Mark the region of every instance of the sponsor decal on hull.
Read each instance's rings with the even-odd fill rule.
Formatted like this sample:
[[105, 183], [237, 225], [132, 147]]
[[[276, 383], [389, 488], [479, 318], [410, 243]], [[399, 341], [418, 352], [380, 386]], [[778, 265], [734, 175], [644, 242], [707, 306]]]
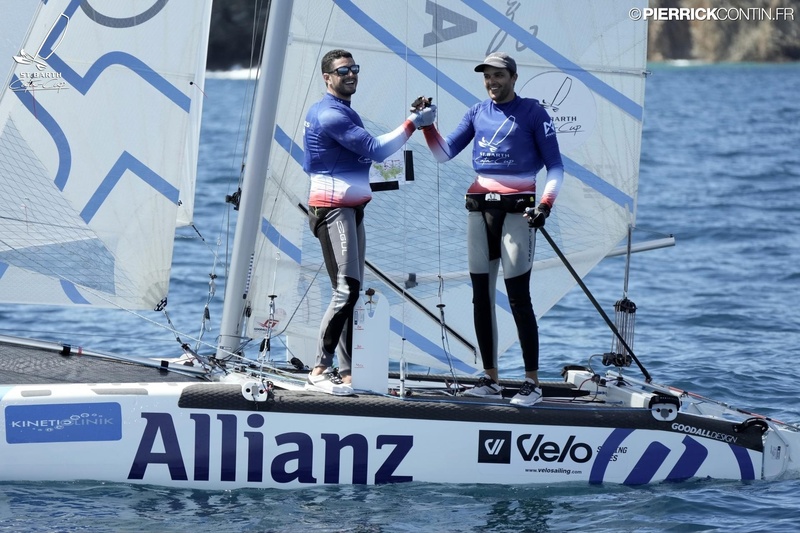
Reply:
[[105, 403], [88, 403], [6, 406], [5, 411], [5, 430], [7, 444], [35, 443], [70, 442], [114, 441], [122, 439], [122, 421], [120, 404], [113, 402]]
[[[541, 434], [535, 435], [527, 433], [518, 436], [516, 440], [516, 448], [521, 458], [527, 462], [533, 461], [554, 462], [562, 463], [567, 459], [575, 463], [585, 463], [591, 460], [594, 453], [588, 444], [576, 441], [577, 435], [570, 435], [565, 442], [561, 443], [545, 440], [545, 435]], [[480, 430], [479, 438], [478, 463], [493, 463], [510, 464], [513, 438], [511, 431], [498, 431]]]
[[[269, 482], [280, 484], [294, 483], [309, 484], [337, 484], [350, 478], [353, 484], [382, 484], [414, 481], [412, 476], [397, 475], [396, 471], [413, 447], [414, 439], [411, 435], [377, 435], [373, 443], [362, 434], [321, 433], [318, 438], [300, 431], [275, 434], [274, 445], [266, 443], [262, 429], [266, 420], [262, 414], [251, 414], [246, 417], [246, 428], [241, 432], [239, 428], [240, 419], [234, 414], [218, 414], [214, 417], [204, 413], [190, 414], [194, 426], [192, 462], [187, 463], [187, 455], [181, 446], [173, 417], [170, 413], [145, 412], [140, 415], [147, 421], [128, 475], [128, 480], [144, 480], [150, 465], [166, 465], [172, 481], [205, 481], [242, 482], [237, 473], [237, 463], [246, 462], [246, 482], [257, 484]], [[346, 453], [352, 457], [352, 473], [340, 472], [341, 456]], [[315, 462], [315, 452], [320, 445], [324, 450], [324, 464], [322, 469]], [[212, 443], [212, 423], [220, 427], [219, 442]], [[246, 440], [246, 457], [239, 457], [240, 436]], [[382, 450], [385, 457], [380, 464], [375, 464], [374, 454], [375, 450]], [[219, 450], [219, 456], [212, 461], [212, 449]], [[219, 465], [219, 471], [212, 471], [212, 465]], [[375, 472], [370, 480], [368, 472]]]
[[[525, 465], [524, 472], [534, 474], [559, 474], [565, 476], [582, 476], [588, 466], [588, 478], [590, 483], [601, 483], [605, 480], [609, 467], [625, 457], [629, 465], [623, 483], [633, 485], [650, 483], [657, 477], [660, 468], [667, 463], [668, 456], [672, 455], [674, 463], [664, 479], [671, 481], [680, 481], [695, 477], [707, 461], [711, 463], [727, 460], [712, 456], [707, 445], [687, 434], [678, 445], [668, 445], [633, 429], [613, 429], [594, 450], [590, 444], [583, 442], [575, 434], [560, 434], [554, 438], [544, 433], [524, 433], [516, 436], [510, 431], [498, 431], [482, 430], [478, 433], [478, 463], [499, 464], [514, 464], [521, 460]], [[755, 466], [746, 449], [735, 444], [737, 438], [688, 426], [681, 426], [674, 429], [709, 439], [727, 443], [731, 453], [730, 457], [738, 466], [740, 479], [745, 480], [755, 479]], [[622, 442], [635, 434], [647, 439], [634, 448]], [[631, 458], [634, 449], [637, 455]]]

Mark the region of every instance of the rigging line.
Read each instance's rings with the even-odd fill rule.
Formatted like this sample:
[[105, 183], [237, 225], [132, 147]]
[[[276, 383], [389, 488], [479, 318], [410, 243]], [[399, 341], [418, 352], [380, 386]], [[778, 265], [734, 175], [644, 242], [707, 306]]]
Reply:
[[[249, 113], [247, 110], [247, 98], [242, 99], [242, 107], [240, 113], [239, 124], [233, 154], [235, 157], [240, 140], [242, 141], [242, 153], [239, 164], [239, 171], [238, 186], [241, 187], [243, 170], [246, 156], [245, 152], [251, 129], [252, 117], [255, 104], [255, 88], [253, 85], [253, 93], [250, 98]], [[254, 3], [251, 38], [250, 55], [248, 66], [248, 75], [247, 82], [257, 82], [258, 78], [258, 71], [254, 72], [254, 66], [256, 62], [256, 55], [258, 28], [258, 20], [259, 14], [263, 11], [260, 0], [256, 0]], [[248, 86], [245, 91], [245, 97], [250, 90]], [[240, 137], [242, 132], [244, 132], [244, 139]], [[265, 19], [264, 32], [266, 32], [266, 21]], [[244, 127], [241, 125], [246, 122]], [[263, 40], [261, 46], [263, 48]]]
[[24, 225], [29, 226], [42, 227], [48, 229], [65, 229], [80, 232], [84, 232], [93, 235], [93, 232], [90, 228], [76, 225], [66, 225], [58, 223], [43, 221], [23, 219], [18, 217], [0, 215], [0, 220], [11, 222], [17, 222]]
[[[257, 0], [253, 16], [253, 20], [250, 53], [249, 71], [252, 75], [255, 64], [254, 78], [256, 81], [256, 86], [259, 82], [262, 65], [255, 59], [256, 55], [258, 28], [258, 19], [263, 9], [263, 5], [261, 1]], [[245, 168], [246, 152], [250, 136], [252, 132], [252, 124], [254, 117], [256, 91], [254, 86], [250, 104], [250, 111], [247, 115], [247, 125], [245, 129], [244, 147], [242, 156], [241, 169]], [[258, 53], [257, 57], [261, 57], [266, 37], [268, 14], [264, 18], [264, 23], [262, 29], [262, 39], [260, 45], [258, 45]], [[240, 188], [243, 180], [243, 172], [240, 172], [239, 184]], [[267, 9], [270, 7], [268, 1]]]
[[455, 388], [459, 389], [459, 381], [455, 371], [454, 365], [452, 360], [449, 339], [445, 326], [445, 322], [444, 303], [439, 306], [442, 324], [442, 336], [443, 350], [447, 358], [451, 377], [452, 377]]
[[[179, 330], [172, 325], [171, 320], [169, 326], [156, 321], [132, 309], [127, 308], [119, 304], [107, 297], [101, 292], [86, 286], [79, 283], [65, 276], [58, 274], [43, 265], [43, 269], [49, 272], [53, 278], [69, 282], [110, 305], [109, 307], [125, 312], [144, 321], [156, 327], [172, 333], [176, 337], [181, 336], [197, 343], [198, 347], [201, 344], [216, 350], [216, 346], [203, 341], [199, 338]], [[187, 342], [182, 344], [188, 345]]]
[[[126, 312], [148, 323], [171, 333], [175, 336], [182, 336], [190, 340], [206, 346], [210, 348], [216, 349], [216, 345], [212, 345], [201, 340], [187, 333], [184, 333], [174, 327], [171, 322], [169, 326], [156, 321], [132, 309], [129, 309], [114, 302], [99, 292], [84, 286], [79, 286], [84, 290], [109, 304], [116, 309]], [[75, 283], [64, 276], [60, 276], [53, 274], [56, 278]]]
[[616, 327], [594, 297], [588, 288], [544, 227], [537, 228], [551, 246], [554, 251], [562, 261], [567, 269], [581, 288], [617, 338], [630, 355], [640, 369], [648, 383], [652, 381], [651, 377], [634, 353]]
[[[212, 247], [203, 235], [200, 230], [194, 222], [193, 222], [188, 225], [197, 235], [200, 240], [211, 254], [214, 259], [214, 263], [215, 265], [218, 259], [218, 253], [213, 246]], [[176, 234], [175, 238], [184, 238], [181, 236]], [[193, 237], [189, 236], [184, 237], [190, 239], [195, 239]]]
[[[404, 96], [407, 102], [410, 98], [408, 53], [409, 49], [408, 43], [409, 37], [409, 18], [410, 8], [407, 3], [405, 13], [405, 37], [403, 41], [405, 53], [404, 54]], [[405, 355], [406, 329], [405, 317], [406, 305], [406, 293], [405, 284], [401, 295], [400, 314], [402, 317], [399, 337], [401, 338], [399, 364], [402, 373], [406, 364]], [[402, 271], [406, 271], [410, 270], [407, 266], [407, 261], [409, 246], [409, 232], [404, 230], [402, 240]], [[408, 194], [403, 190], [402, 213], [402, 219], [403, 227], [407, 227], [408, 217]], [[403, 146], [404, 153], [411, 150], [408, 144], [409, 138]], [[404, 179], [408, 175], [406, 166], [404, 167], [405, 175], [397, 180]], [[401, 379], [401, 389], [404, 389], [404, 383]], [[407, 162], [404, 157], [404, 164]]]
[[285, 327], [280, 331], [275, 334], [275, 337], [282, 335], [286, 332], [293, 319], [299, 310], [299, 308], [306, 299], [306, 297], [316, 281], [321, 271], [324, 266], [324, 262], [321, 262], [316, 272], [307, 285], [306, 289], [300, 298], [298, 298], [298, 302], [291, 314], [286, 321]]
[[[459, 338], [456, 333], [447, 326], [445, 319], [445, 305], [443, 301], [444, 285], [444, 279], [442, 271], [442, 208], [441, 167], [438, 162], [435, 166], [436, 170], [437, 210], [436, 216], [437, 228], [437, 266], [439, 282], [438, 295], [439, 300], [440, 322], [442, 338], [442, 348], [447, 358], [449, 369], [454, 381], [454, 385], [458, 388], [458, 382], [451, 354], [448, 332], [452, 332], [464, 344], [463, 338]], [[439, 39], [437, 38], [434, 45], [434, 64], [435, 68], [434, 83], [435, 102], [439, 101], [439, 91], [438, 76], [439, 70], [438, 57], [439, 59], [438, 49]], [[477, 354], [476, 348], [470, 343], [464, 343], [472, 350], [473, 354]], [[438, 7], [436, 12], [438, 17]]]

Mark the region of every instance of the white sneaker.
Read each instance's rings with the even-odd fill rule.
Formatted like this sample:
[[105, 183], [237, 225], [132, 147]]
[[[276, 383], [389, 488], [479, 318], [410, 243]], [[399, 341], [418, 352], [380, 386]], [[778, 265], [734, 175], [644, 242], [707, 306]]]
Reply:
[[319, 375], [308, 374], [307, 381], [304, 388], [309, 391], [322, 392], [329, 394], [340, 396], [345, 396], [354, 394], [352, 386], [343, 382], [342, 378], [337, 373], [329, 372], [325, 372]]
[[489, 376], [484, 376], [479, 379], [474, 387], [464, 392], [464, 396], [499, 398], [502, 396], [502, 387]]
[[526, 378], [519, 390], [519, 391], [511, 400], [509, 403], [522, 406], [532, 406], [542, 401], [542, 390], [530, 379]]

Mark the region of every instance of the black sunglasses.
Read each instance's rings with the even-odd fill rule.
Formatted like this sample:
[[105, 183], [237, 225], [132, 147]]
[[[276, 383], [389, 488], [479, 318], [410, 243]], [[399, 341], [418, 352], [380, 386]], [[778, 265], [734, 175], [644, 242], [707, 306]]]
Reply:
[[350, 71], [354, 74], [358, 74], [360, 70], [360, 66], [356, 64], [352, 65], [339, 67], [331, 71], [327, 72], [327, 74], [336, 74], [341, 77], [346, 76]]

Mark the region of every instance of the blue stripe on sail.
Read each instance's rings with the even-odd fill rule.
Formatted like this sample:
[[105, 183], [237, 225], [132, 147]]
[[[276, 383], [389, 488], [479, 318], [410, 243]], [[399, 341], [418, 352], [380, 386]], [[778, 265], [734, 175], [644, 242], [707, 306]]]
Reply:
[[629, 195], [621, 191], [587, 169], [568, 157], [562, 154], [562, 160], [565, 172], [569, 173], [610, 200], [632, 212], [633, 210], [633, 198]]
[[74, 284], [65, 280], [60, 280], [60, 283], [65, 295], [69, 298], [72, 303], [77, 304], [90, 304], [90, 302], [83, 297], [78, 290]]
[[[302, 257], [302, 252], [300, 248], [281, 235], [279, 231], [265, 218], [262, 218], [261, 227], [261, 231], [267, 239], [275, 245], [279, 250], [287, 255], [300, 265]], [[289, 153], [302, 168], [303, 163], [303, 149], [293, 142], [289, 136], [279, 127], [276, 125], [274, 136], [275, 142]]]
[[[481, 101], [416, 53], [357, 7], [349, 0], [334, 0], [335, 3], [357, 23], [387, 47], [466, 106], [469, 107]], [[642, 108], [637, 104], [570, 61], [557, 53], [494, 10], [482, 3], [485, 9], [473, 8], [541, 55], [545, 59], [553, 63], [557, 68], [569, 70], [570, 75], [574, 75], [590, 88], [641, 121], [642, 117]], [[566, 171], [621, 206], [632, 206], [633, 202], [631, 197], [609, 184], [600, 177], [562, 154]], [[502, 19], [502, 24], [497, 22], [496, 18]]]
[[664, 462], [670, 452], [669, 448], [659, 442], [652, 442], [647, 448], [627, 477], [623, 483], [627, 485], [641, 485], [649, 483], [653, 478], [655, 474]]
[[15, 75], [12, 78], [10, 87], [17, 90], [13, 90], [22, 103], [50, 135], [54, 142], [58, 153], [58, 166], [54, 180], [54, 184], [63, 191], [70, 173], [72, 158], [71, 150], [67, 139], [63, 131], [53, 117], [43, 108], [41, 104], [34, 99], [33, 94], [25, 90], [21, 90], [24, 86], [21, 80]]
[[[511, 310], [509, 300], [507, 294], [500, 290], [495, 290], [495, 305], [508, 312], [511, 313]], [[473, 287], [472, 283], [468, 283], [471, 289]]]
[[304, 149], [292, 141], [292, 140], [283, 129], [276, 125], [276, 128], [274, 134], [274, 139], [276, 143], [289, 153], [290, 157], [295, 160], [296, 163], [302, 167], [304, 163]]
[[593, 91], [630, 115], [638, 121], [642, 121], [643, 107], [553, 49], [489, 5], [484, 0], [461, 0], [466, 4], [520, 43], [525, 45], [541, 57], [563, 71], [575, 76]]
[[0, 278], [2, 278], [7, 270], [9, 266], [7, 263], [1, 262], [0, 263]]
[[511, 312], [511, 305], [508, 301], [508, 295], [502, 291], [495, 291], [495, 303], [500, 309], [504, 309], [506, 311]]
[[667, 481], [684, 481], [694, 477], [701, 466], [708, 456], [708, 450], [701, 444], [691, 437], [687, 436], [683, 441], [685, 450], [671, 471], [667, 476]]
[[297, 263], [301, 265], [302, 253], [300, 249], [286, 238], [283, 237], [280, 233], [267, 219], [262, 217], [261, 226], [261, 231], [268, 240], [272, 243], [282, 252]]
[[458, 359], [453, 357], [449, 357], [442, 347], [431, 341], [426, 337], [395, 318], [390, 316], [390, 330], [399, 336], [412, 344], [424, 352], [430, 355], [440, 362], [446, 365], [452, 364], [455, 370], [468, 373], [474, 373], [476, 369]]
[[137, 58], [125, 52], [111, 52], [102, 56], [90, 66], [85, 75], [81, 76], [70, 67], [55, 53], [46, 62], [55, 70], [61, 73], [63, 79], [85, 96], [94, 83], [105, 70], [114, 65], [120, 65], [128, 68], [143, 79], [188, 114], [191, 106], [191, 98], [185, 94], [146, 64]]
[[172, 204], [177, 204], [179, 199], [179, 190], [125, 150], [110, 170], [81, 213], [81, 217], [85, 222], [89, 223], [109, 195], [124, 173], [129, 170], [139, 177], [146, 183], [169, 200]]
[[632, 429], [615, 429], [609, 435], [597, 453], [591, 468], [589, 479], [589, 484], [598, 484], [604, 482], [605, 473], [612, 457], [621, 443], [635, 430]]
[[755, 472], [753, 463], [748, 453], [747, 449], [737, 445], [729, 444], [739, 466], [742, 480], [755, 480]]

